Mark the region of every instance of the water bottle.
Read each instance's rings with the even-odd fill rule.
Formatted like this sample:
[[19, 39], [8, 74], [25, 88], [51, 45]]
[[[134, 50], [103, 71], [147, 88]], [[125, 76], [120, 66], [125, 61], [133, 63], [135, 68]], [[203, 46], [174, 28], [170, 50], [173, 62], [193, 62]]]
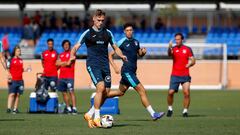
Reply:
[[27, 70], [27, 72], [31, 72], [32, 70], [31, 65], [28, 65]]
[[58, 113], [62, 114], [63, 112], [64, 114], [65, 105], [66, 107], [65, 103], [61, 103], [59, 104], [58, 105]]

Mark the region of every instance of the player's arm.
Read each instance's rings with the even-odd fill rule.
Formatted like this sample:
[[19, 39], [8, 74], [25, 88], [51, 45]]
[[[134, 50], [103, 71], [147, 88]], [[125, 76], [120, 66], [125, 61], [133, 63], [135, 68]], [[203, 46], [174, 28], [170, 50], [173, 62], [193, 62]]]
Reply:
[[195, 57], [194, 56], [190, 56], [192, 57], [189, 57], [189, 62], [186, 66], [186, 68], [189, 68], [195, 65], [196, 61]]
[[116, 52], [112, 51], [108, 53], [109, 61], [114, 70], [116, 74], [119, 74], [120, 73], [120, 69], [119, 68], [116, 64], [113, 59], [113, 57], [115, 53]]
[[168, 48], [168, 56], [172, 56], [173, 51], [172, 50], [172, 43], [173, 45], [172, 40], [170, 40]]
[[117, 55], [124, 61], [127, 61], [127, 57], [125, 55], [124, 56], [122, 52], [116, 44], [113, 44], [112, 47]]
[[7, 73], [7, 77], [11, 79], [12, 77], [10, 73], [8, 67], [7, 69], [7, 65], [4, 57], [1, 51], [0, 54], [0, 60], [2, 65], [4, 69]]

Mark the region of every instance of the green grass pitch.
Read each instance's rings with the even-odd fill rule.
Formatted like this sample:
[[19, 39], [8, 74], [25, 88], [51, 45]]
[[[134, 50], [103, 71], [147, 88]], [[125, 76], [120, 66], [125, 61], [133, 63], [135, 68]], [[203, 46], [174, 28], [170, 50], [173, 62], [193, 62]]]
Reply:
[[[79, 114], [75, 116], [71, 115], [55, 114], [28, 114], [27, 112], [29, 105], [29, 95], [31, 91], [25, 91], [24, 95], [20, 97], [20, 105], [19, 109], [21, 113], [16, 115], [10, 114], [6, 114], [7, 94], [7, 90], [0, 90], [0, 135], [69, 135], [74, 135], [78, 134], [83, 135], [90, 134], [99, 135], [106, 134], [117, 135], [126, 134], [137, 135], [159, 135], [157, 134], [166, 135], [240, 135], [240, 91], [191, 91], [191, 103], [188, 118], [182, 118], [182, 100], [183, 96], [181, 91], [175, 95], [175, 101], [173, 106], [174, 110], [173, 118], [169, 118], [165, 116], [161, 119], [157, 121], [151, 121], [150, 116], [142, 105], [138, 95], [135, 91], [131, 90], [126, 92], [125, 96], [120, 98], [120, 107], [121, 115], [114, 115], [115, 123], [114, 127], [110, 129], [89, 129], [83, 118], [83, 115], [89, 107], [90, 103], [90, 96], [93, 91], [76, 91], [77, 103]], [[157, 111], [167, 111], [167, 105], [166, 101], [167, 91], [147, 91], [152, 107]], [[62, 101], [62, 97], [60, 93], [58, 93], [60, 102]]]

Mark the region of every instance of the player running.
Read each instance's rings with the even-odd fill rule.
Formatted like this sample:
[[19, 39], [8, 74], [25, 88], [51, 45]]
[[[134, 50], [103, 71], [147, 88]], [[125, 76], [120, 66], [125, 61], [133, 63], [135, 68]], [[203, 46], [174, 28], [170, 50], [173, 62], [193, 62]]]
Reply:
[[[69, 40], [65, 40], [62, 42], [62, 46], [64, 50], [59, 56], [59, 60], [57, 60], [56, 65], [59, 66], [60, 70], [59, 78], [58, 83], [58, 90], [62, 92], [63, 96], [63, 99], [65, 103], [67, 108], [66, 108], [65, 112], [69, 114], [71, 113], [75, 115], [77, 114], [76, 101], [74, 90], [74, 73], [75, 61], [69, 61], [70, 57], [70, 50], [71, 44]], [[72, 105], [72, 109], [69, 103], [69, 98], [67, 92], [69, 92]]]
[[[87, 68], [87, 69], [92, 80], [92, 81], [96, 87], [96, 94], [94, 98], [94, 104], [84, 116], [85, 120], [88, 121], [88, 125], [90, 128], [97, 127], [101, 127], [100, 118], [100, 107], [104, 102], [107, 97], [107, 94], [110, 89], [111, 85], [111, 77], [109, 64], [108, 53], [108, 44], [110, 43], [112, 47], [115, 51], [118, 56], [120, 56], [125, 62], [127, 59], [127, 57], [123, 55], [121, 51], [117, 46], [114, 39], [112, 32], [102, 26], [105, 18], [105, 12], [99, 9], [97, 10], [96, 10], [93, 16], [93, 26], [85, 31], [81, 36], [78, 42], [73, 48], [71, 52], [71, 60], [75, 59], [75, 54], [82, 44], [85, 43], [87, 47], [87, 51], [88, 55], [86, 64]], [[93, 114], [95, 114], [93, 119], [92, 121]]]
[[183, 112], [183, 117], [188, 117], [188, 110], [190, 103], [190, 86], [191, 78], [189, 72], [189, 68], [195, 65], [195, 59], [191, 48], [184, 45], [183, 44], [184, 36], [180, 33], [176, 33], [175, 36], [176, 45], [173, 47], [172, 46], [172, 41], [169, 42], [168, 55], [172, 57], [173, 59], [173, 64], [170, 82], [170, 88], [169, 88], [167, 100], [168, 104], [168, 108], [167, 117], [171, 117], [173, 113], [173, 108], [172, 108], [174, 93], [177, 93], [179, 88], [180, 83], [181, 84], [183, 89], [184, 98], [183, 107], [184, 107]]
[[25, 70], [26, 73], [29, 69], [25, 69], [24, 71], [23, 64], [23, 60], [20, 58], [21, 52], [19, 45], [18, 47], [17, 45], [14, 49], [13, 53], [12, 58], [10, 61], [10, 72], [12, 77], [11, 80], [8, 81], [9, 89], [8, 100], [7, 109], [7, 113], [11, 113], [12, 112], [14, 114], [19, 113], [18, 107], [20, 95], [22, 95], [24, 90], [24, 84], [22, 75]]
[[57, 71], [58, 69], [56, 65], [56, 63], [58, 56], [57, 52], [54, 49], [54, 40], [50, 38], [50, 39], [47, 40], [48, 50], [44, 51], [42, 54], [42, 65], [44, 70], [43, 73], [44, 78], [45, 76], [46, 81], [46, 85], [45, 85], [47, 90], [48, 90], [50, 86], [50, 88], [52, 91], [56, 91], [56, 88], [58, 75]]
[[[143, 57], [146, 53], [146, 48], [140, 48], [139, 41], [134, 38], [133, 35], [133, 25], [127, 22], [124, 26], [124, 32], [126, 37], [122, 38], [117, 44], [123, 53], [123, 54], [127, 56], [128, 60], [128, 61], [123, 63], [123, 65], [121, 69], [121, 75], [122, 77], [120, 82], [119, 89], [116, 91], [111, 91], [109, 92], [109, 96], [123, 96], [128, 89], [129, 87], [133, 87], [138, 93], [140, 95], [141, 101], [143, 105], [150, 114], [153, 120], [156, 120], [161, 118], [166, 113], [162, 112], [158, 113], [153, 110], [152, 106], [151, 106], [147, 97], [146, 91], [143, 85], [141, 84], [136, 75], [137, 67], [137, 58], [138, 56]], [[114, 70], [118, 75], [120, 72], [120, 70], [116, 64], [113, 59], [113, 55], [116, 53], [114, 51], [110, 51], [112, 52], [109, 52], [109, 59], [110, 63], [114, 69]]]

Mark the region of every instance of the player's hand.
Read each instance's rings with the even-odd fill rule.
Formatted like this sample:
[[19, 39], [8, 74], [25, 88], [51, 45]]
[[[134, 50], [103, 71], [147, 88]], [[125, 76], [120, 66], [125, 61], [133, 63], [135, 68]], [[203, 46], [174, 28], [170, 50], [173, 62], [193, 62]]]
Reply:
[[127, 62], [128, 61], [126, 56], [124, 55], [120, 58], [124, 61]]
[[184, 67], [189, 68], [190, 68], [191, 64], [189, 63]]
[[7, 77], [8, 79], [12, 79], [12, 75], [9, 73], [11, 72], [7, 72]]
[[146, 48], [144, 47], [142, 48], [141, 49], [142, 55], [145, 55], [147, 52]]
[[172, 48], [173, 44], [173, 40], [170, 40], [169, 43], [169, 48]]
[[76, 60], [76, 56], [71, 56], [69, 60], [72, 61]]

